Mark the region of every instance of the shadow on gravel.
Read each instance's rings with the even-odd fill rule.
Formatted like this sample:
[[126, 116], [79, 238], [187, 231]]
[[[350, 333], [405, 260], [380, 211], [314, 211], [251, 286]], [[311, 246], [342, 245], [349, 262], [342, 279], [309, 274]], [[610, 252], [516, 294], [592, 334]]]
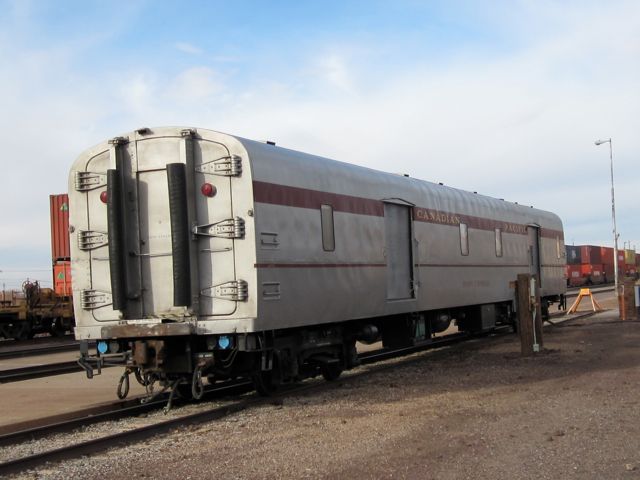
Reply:
[[[390, 368], [373, 365], [365, 367], [367, 373], [338, 381], [334, 390], [327, 394], [331, 397], [349, 395], [365, 389], [379, 389], [384, 390], [371, 395], [371, 403], [377, 403], [386, 394], [390, 402], [402, 389], [402, 399], [457, 392], [471, 392], [481, 389], [515, 386], [529, 387], [537, 383], [566, 378], [573, 379], [583, 375], [599, 374], [640, 367], [640, 322], [607, 320], [595, 315], [592, 319], [581, 319], [578, 324], [562, 324], [545, 328], [544, 350], [533, 357], [521, 357], [519, 339], [516, 335], [510, 335], [470, 341], [441, 350], [424, 352], [394, 361], [394, 366]], [[326, 398], [311, 395], [305, 397], [304, 404], [324, 403]], [[359, 396], [359, 401], [369, 402], [366, 395]]]

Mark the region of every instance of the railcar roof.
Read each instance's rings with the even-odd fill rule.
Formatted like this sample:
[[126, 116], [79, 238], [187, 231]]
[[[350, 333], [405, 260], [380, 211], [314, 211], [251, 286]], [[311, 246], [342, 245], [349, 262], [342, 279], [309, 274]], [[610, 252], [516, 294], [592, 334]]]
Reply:
[[[379, 199], [397, 198], [397, 192], [403, 192], [400, 199], [420, 207], [450, 210], [455, 206], [462, 206], [465, 214], [487, 215], [509, 221], [521, 220], [524, 215], [529, 222], [556, 229], [562, 230], [562, 223], [559, 217], [551, 212], [428, 181], [373, 169], [239, 137], [235, 137], [244, 147], [250, 156], [254, 180], [299, 186], [316, 190], [338, 193], [350, 192], [350, 194]], [[425, 197], [429, 199], [430, 205], [423, 205]], [[297, 172], [283, 175], [282, 170]]]

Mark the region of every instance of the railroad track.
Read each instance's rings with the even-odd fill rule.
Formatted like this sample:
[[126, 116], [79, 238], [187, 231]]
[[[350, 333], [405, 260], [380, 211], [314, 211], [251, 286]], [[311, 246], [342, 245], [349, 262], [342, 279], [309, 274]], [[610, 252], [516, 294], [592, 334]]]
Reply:
[[[199, 412], [181, 416], [142, 427], [107, 435], [58, 448], [0, 463], [0, 477], [33, 468], [48, 462], [56, 462], [104, 451], [105, 449], [141, 441], [160, 434], [167, 433], [176, 428], [216, 420], [243, 410], [276, 401], [285, 397], [333, 387], [340, 382], [309, 381], [287, 387], [270, 398], [258, 397], [254, 395], [223, 406], [219, 406]], [[51, 424], [10, 433], [0, 436], [0, 446], [12, 445], [22, 441], [38, 439], [54, 433], [67, 432], [86, 425], [136, 415], [156, 409], [166, 404], [166, 398], [143, 405], [130, 404], [124, 407], [120, 402], [116, 410], [94, 415], [88, 415]], [[446, 347], [485, 336], [496, 336], [504, 333], [510, 329], [506, 327], [483, 335], [453, 334], [436, 338], [423, 344], [394, 350], [384, 349], [363, 353], [359, 357], [361, 365], [371, 365], [382, 361], [405, 356], [422, 351]], [[366, 375], [398, 367], [394, 364], [384, 364], [377, 367], [351, 371], [345, 380], [350, 380]], [[226, 394], [221, 388], [227, 388], [227, 395], [231, 389], [250, 388], [247, 381], [231, 386], [214, 386], [207, 392], [208, 396], [215, 394]], [[420, 360], [424, 357], [416, 357], [413, 361]]]
[[33, 338], [29, 339], [20, 340], [10, 339], [0, 339], [0, 346], [3, 347], [22, 347], [30, 345], [38, 345], [44, 343], [50, 343], [63, 342], [74, 341], [74, 337], [72, 333], [58, 337], [52, 336], [37, 336]]
[[10, 369], [0, 370], [0, 384], [56, 375], [74, 372], [81, 371], [82, 369], [75, 360], [72, 361], [51, 363]]
[[44, 355], [42, 354], [57, 353], [71, 351], [77, 351], [79, 348], [79, 342], [72, 342], [70, 343], [36, 345], [25, 347], [9, 347], [0, 349], [0, 359], [17, 358], [29, 356]]
[[567, 290], [566, 297], [574, 297], [578, 295], [580, 290], [584, 288], [590, 289], [592, 293], [597, 294], [599, 293], [612, 292], [616, 289], [614, 285], [601, 285], [595, 286], [591, 286], [577, 287], [573, 287]]
[[[169, 393], [161, 394], [157, 399], [144, 403], [139, 402], [144, 397], [135, 397], [130, 399], [96, 407], [92, 407], [74, 412], [72, 417], [69, 413], [46, 418], [43, 424], [34, 426], [34, 422], [24, 422], [20, 424], [18, 429], [9, 431], [0, 434], [0, 447], [17, 444], [24, 441], [37, 440], [49, 435], [69, 432], [78, 428], [108, 421], [114, 421], [124, 418], [137, 416], [161, 409], [167, 404]], [[205, 386], [205, 394], [207, 398], [229, 395], [238, 395], [254, 389], [250, 381], [243, 380], [226, 382], [213, 386]], [[185, 400], [179, 398], [172, 402], [176, 405], [184, 404]]]

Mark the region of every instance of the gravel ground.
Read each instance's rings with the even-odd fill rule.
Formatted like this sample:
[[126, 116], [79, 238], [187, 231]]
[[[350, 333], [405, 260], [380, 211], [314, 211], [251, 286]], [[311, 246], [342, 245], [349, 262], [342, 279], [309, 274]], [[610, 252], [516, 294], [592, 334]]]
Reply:
[[640, 350], [640, 322], [617, 322], [617, 312], [607, 312], [547, 329], [545, 333], [545, 351], [533, 358], [521, 358], [517, 336], [504, 336], [394, 360], [395, 368], [366, 367], [371, 373], [349, 375], [322, 393], [295, 396], [233, 415], [222, 420], [178, 430], [167, 436], [126, 448], [115, 448], [105, 453], [26, 473], [19, 478], [83, 479], [158, 478], [344, 478], [505, 479], [615, 479], [640, 478]]

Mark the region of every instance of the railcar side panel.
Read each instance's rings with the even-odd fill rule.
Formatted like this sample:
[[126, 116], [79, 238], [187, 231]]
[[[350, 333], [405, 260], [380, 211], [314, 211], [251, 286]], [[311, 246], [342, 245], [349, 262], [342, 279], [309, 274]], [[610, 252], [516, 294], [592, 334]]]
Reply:
[[[259, 322], [276, 328], [324, 323], [336, 318], [357, 319], [406, 312], [513, 300], [513, 290], [509, 285], [520, 273], [533, 271], [527, 226], [555, 231], [562, 237], [561, 224], [553, 214], [453, 189], [318, 158], [243, 140], [252, 160], [258, 231], [260, 281], [267, 284], [267, 298], [260, 299]], [[385, 222], [385, 202], [391, 199], [412, 206], [415, 264], [414, 299], [397, 305], [387, 300], [388, 260], [384, 253], [389, 247]], [[542, 235], [538, 244], [543, 296], [563, 293], [562, 267], [563, 259], [556, 255], [555, 241]], [[341, 209], [350, 210], [350, 221], [345, 226], [335, 224], [335, 252], [323, 252], [320, 212], [322, 204], [333, 206], [337, 220]], [[460, 248], [460, 222], [468, 222], [469, 255], [462, 255]], [[285, 320], [289, 315], [277, 315], [281, 306], [289, 311], [305, 312], [304, 317], [290, 315], [297, 320]], [[496, 229], [501, 229], [502, 255], [496, 256]], [[284, 258], [295, 259], [297, 266], [286, 268], [282, 263]], [[270, 242], [269, 238], [278, 238], [287, 231], [277, 249]], [[384, 254], [361, 256], [372, 248]], [[351, 263], [368, 263], [369, 268], [355, 267]], [[352, 252], [347, 256], [341, 255], [345, 247]], [[360, 293], [357, 286], [364, 284], [368, 287]], [[276, 285], [278, 294], [269, 293]], [[296, 291], [292, 298], [287, 296], [289, 291]], [[328, 269], [328, 264], [343, 266]], [[305, 286], [311, 283], [313, 287], [305, 291]], [[287, 301], [278, 303], [277, 296]]]

